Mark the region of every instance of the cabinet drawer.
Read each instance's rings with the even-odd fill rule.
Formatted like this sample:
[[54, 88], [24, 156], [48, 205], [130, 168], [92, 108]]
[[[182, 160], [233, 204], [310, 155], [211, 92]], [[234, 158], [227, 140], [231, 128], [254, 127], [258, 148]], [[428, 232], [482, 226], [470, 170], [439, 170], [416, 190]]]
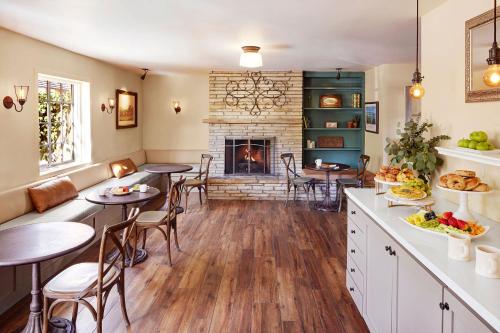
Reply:
[[370, 219], [355, 203], [350, 200], [349, 199], [348, 204], [347, 215], [358, 227], [362, 232], [366, 232], [366, 225], [369, 223]]
[[346, 272], [346, 283], [347, 289], [360, 313], [363, 314], [363, 296], [359, 290], [349, 274], [349, 272]]
[[352, 279], [355, 283], [362, 295], [363, 293], [364, 295], [364, 273], [354, 262], [350, 255], [347, 255], [347, 270]]
[[362, 252], [365, 253], [366, 242], [365, 233], [353, 222], [351, 218], [348, 218], [347, 231], [348, 237], [350, 237]]
[[363, 272], [364, 272], [366, 263], [366, 260], [365, 253], [358, 248], [358, 247], [353, 241], [350, 237], [347, 237], [347, 253], [358, 267], [360, 267]]

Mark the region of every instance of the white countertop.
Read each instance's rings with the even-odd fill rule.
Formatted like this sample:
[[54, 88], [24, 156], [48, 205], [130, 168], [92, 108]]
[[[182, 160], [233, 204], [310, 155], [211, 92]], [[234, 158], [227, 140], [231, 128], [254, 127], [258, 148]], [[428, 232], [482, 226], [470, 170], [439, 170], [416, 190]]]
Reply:
[[[374, 189], [360, 189], [350, 188], [345, 190], [348, 197], [355, 203], [406, 250], [433, 274], [466, 304], [495, 329], [500, 332], [500, 279], [491, 279], [475, 274], [475, 259], [467, 262], [456, 261], [448, 258], [447, 253], [447, 239], [438, 235], [434, 235], [419, 231], [404, 223], [398, 218], [405, 217], [415, 212], [419, 209], [412, 207], [396, 207], [388, 208], [386, 200], [380, 195], [375, 195]], [[474, 214], [480, 224], [492, 226], [489, 232], [481, 238], [472, 241], [473, 247], [480, 244], [492, 245], [500, 248], [500, 224], [490, 219]], [[439, 197], [437, 193], [433, 193], [437, 203], [432, 208], [438, 213], [455, 210], [457, 205]], [[475, 248], [471, 253], [475, 256]]]

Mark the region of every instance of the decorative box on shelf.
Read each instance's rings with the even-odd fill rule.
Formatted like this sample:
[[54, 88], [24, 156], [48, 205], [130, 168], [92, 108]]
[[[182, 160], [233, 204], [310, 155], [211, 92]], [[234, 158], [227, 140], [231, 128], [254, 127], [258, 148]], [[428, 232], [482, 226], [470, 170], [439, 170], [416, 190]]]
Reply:
[[344, 146], [344, 138], [341, 136], [319, 136], [318, 139], [318, 148], [343, 148]]

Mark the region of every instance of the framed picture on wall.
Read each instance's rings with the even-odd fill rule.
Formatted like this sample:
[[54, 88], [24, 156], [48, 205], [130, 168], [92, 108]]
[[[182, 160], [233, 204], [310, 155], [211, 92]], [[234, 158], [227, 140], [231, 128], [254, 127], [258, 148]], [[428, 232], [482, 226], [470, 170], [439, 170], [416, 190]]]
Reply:
[[137, 100], [138, 96], [137, 93], [117, 89], [116, 92], [116, 128], [119, 129], [136, 127], [138, 126], [137, 117]]
[[365, 102], [365, 131], [368, 132], [375, 133], [379, 134], [379, 102]]

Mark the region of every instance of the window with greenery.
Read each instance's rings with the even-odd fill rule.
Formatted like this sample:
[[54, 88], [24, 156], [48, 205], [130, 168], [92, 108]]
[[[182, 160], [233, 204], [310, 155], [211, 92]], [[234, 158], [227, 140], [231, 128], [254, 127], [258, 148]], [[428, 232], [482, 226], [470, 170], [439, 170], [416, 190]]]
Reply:
[[78, 125], [75, 121], [78, 105], [75, 104], [75, 96], [78, 91], [78, 83], [46, 77], [40, 75], [38, 79], [38, 101], [39, 123], [39, 135], [40, 169], [43, 170], [56, 166], [75, 161], [75, 125]]

